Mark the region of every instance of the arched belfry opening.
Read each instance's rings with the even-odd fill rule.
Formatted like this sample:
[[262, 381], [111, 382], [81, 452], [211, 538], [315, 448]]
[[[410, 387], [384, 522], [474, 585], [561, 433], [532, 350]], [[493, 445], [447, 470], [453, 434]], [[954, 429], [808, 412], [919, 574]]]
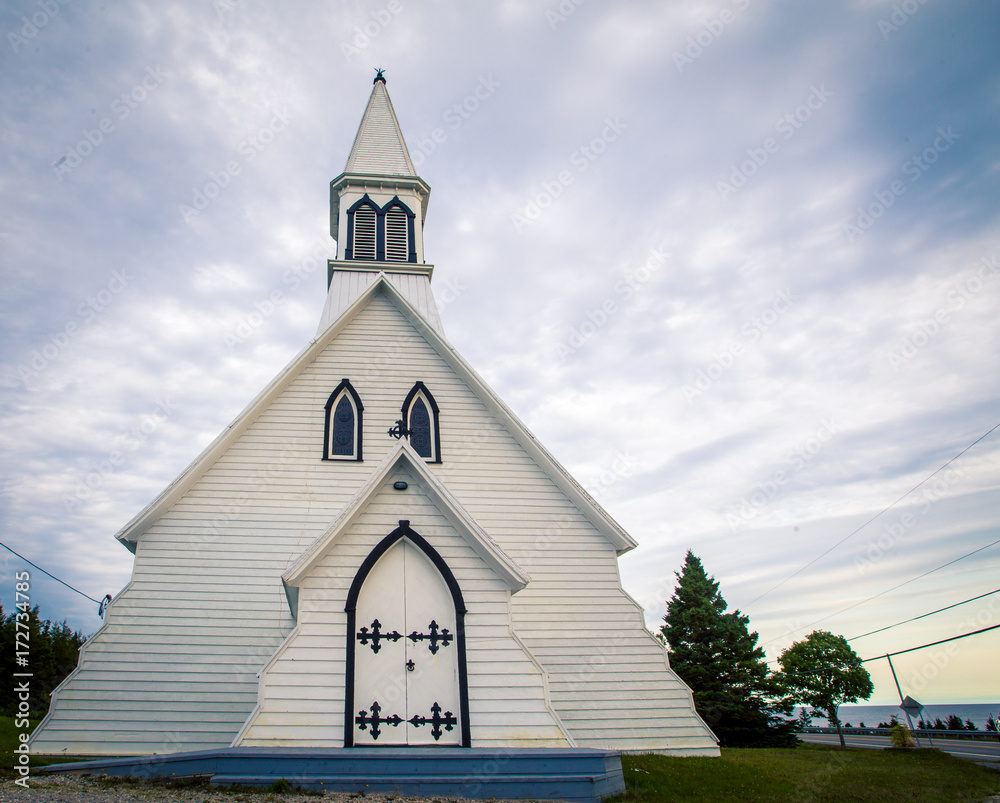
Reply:
[[347, 598], [347, 669], [344, 746], [470, 746], [464, 617], [466, 609], [458, 582], [439, 553], [404, 520], [371, 551], [356, 574]]

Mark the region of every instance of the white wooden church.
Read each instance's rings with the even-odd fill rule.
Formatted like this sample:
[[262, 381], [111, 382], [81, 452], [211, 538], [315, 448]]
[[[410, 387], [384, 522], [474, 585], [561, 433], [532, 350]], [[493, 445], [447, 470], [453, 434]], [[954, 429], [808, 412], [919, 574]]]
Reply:
[[50, 711], [32, 738], [31, 751], [41, 754], [112, 756], [160, 754], [246, 746], [312, 748], [422, 745], [485, 748], [584, 747], [691, 755], [718, 755], [716, 738], [694, 711], [690, 691], [669, 668], [664, 648], [645, 628], [642, 610], [622, 589], [616, 558], [637, 544], [565, 471], [445, 339], [431, 287], [434, 266], [425, 261], [422, 232], [430, 189], [415, 171], [380, 72], [342, 174], [331, 182], [331, 234], [338, 242], [338, 259], [330, 261], [327, 299], [315, 338], [183, 473], [116, 536], [136, 556], [131, 581], [108, 608], [106, 622], [83, 648], [78, 667], [54, 693]]

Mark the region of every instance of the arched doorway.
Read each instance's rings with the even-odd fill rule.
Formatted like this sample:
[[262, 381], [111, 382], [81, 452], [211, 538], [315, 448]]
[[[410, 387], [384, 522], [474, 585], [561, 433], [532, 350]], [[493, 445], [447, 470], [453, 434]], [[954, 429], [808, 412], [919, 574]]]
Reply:
[[437, 551], [412, 529], [407, 521], [400, 521], [400, 526], [375, 547], [359, 569], [348, 595], [347, 685], [344, 746], [407, 745], [470, 746], [464, 628], [465, 607], [457, 581]]

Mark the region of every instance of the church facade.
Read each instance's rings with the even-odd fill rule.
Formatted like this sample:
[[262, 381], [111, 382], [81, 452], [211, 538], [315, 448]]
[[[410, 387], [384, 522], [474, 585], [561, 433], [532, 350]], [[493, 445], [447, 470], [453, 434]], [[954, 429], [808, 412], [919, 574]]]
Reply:
[[694, 711], [690, 691], [671, 670], [663, 647], [644, 626], [642, 610], [622, 589], [616, 557], [637, 544], [565, 471], [446, 340], [431, 289], [432, 267], [424, 258], [422, 230], [430, 191], [413, 166], [381, 74], [376, 80], [343, 173], [331, 183], [331, 233], [338, 243], [338, 259], [329, 261], [328, 296], [316, 337], [185, 471], [116, 536], [136, 556], [131, 581], [108, 608], [105, 624], [83, 647], [78, 667], [53, 694], [51, 709], [32, 737], [31, 750], [39, 754], [139, 755], [242, 746], [343, 748], [362, 745], [489, 747], [590, 747], [690, 755], [719, 755], [715, 737]]

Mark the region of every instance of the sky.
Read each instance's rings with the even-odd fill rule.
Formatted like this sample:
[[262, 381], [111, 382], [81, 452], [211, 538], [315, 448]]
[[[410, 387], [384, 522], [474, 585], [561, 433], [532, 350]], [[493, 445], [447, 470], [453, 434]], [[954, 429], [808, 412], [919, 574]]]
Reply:
[[[747, 0], [700, 2], [299, 2], [278, 6], [254, 0], [106, 3], [83, 0], [8, 0], [0, 14], [0, 267], [2, 542], [95, 600], [118, 592], [129, 580], [133, 557], [112, 536], [185, 468], [314, 335], [326, 293], [324, 260], [337, 254], [329, 232], [329, 182], [342, 171], [379, 66], [419, 173], [432, 186], [424, 239], [447, 337], [551, 452], [640, 544], [620, 560], [622, 582], [657, 629], [687, 549], [699, 556], [731, 607], [747, 614], [770, 659], [815, 628], [839, 632], [866, 659], [1000, 624], [1000, 593], [871, 636], [866, 633], [1000, 589], [1000, 430], [1000, 177], [1000, 60], [996, 47], [1000, 8], [986, 0], [800, 3]], [[902, 690], [924, 703], [1000, 702], [999, 630], [894, 658]], [[96, 605], [4, 552], [0, 599], [11, 610], [16, 572], [31, 570], [31, 598], [43, 615], [91, 634], [101, 625]], [[886, 661], [870, 662], [877, 704], [899, 701]]]

